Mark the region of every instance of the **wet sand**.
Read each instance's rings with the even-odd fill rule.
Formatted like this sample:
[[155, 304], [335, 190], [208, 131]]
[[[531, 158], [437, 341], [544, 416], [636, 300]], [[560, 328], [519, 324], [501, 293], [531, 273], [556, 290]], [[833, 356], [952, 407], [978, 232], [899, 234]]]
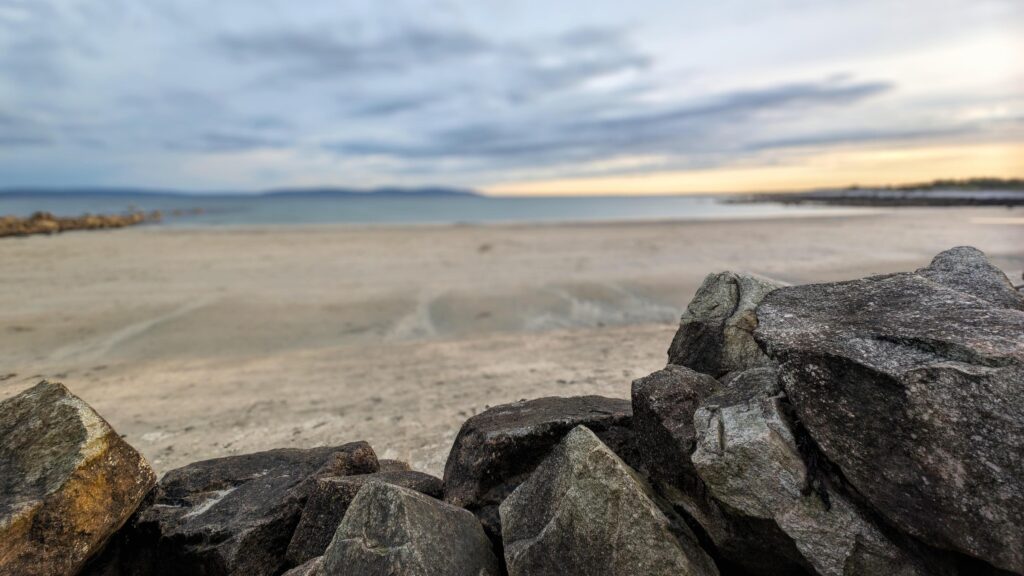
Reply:
[[101, 412], [161, 472], [198, 459], [272, 448], [369, 440], [382, 457], [406, 459], [418, 468], [438, 474], [460, 423], [487, 406], [527, 397], [595, 393], [628, 398], [630, 380], [661, 367], [679, 314], [706, 274], [726, 269], [749, 271], [795, 283], [839, 280], [921, 267], [937, 252], [961, 243], [978, 246], [1017, 280], [1024, 262], [1024, 209], [966, 208], [918, 208], [859, 212], [853, 215], [734, 221], [399, 227], [310, 226], [223, 228], [150, 227], [0, 240], [0, 398], [8, 397], [44, 378], [62, 381]]

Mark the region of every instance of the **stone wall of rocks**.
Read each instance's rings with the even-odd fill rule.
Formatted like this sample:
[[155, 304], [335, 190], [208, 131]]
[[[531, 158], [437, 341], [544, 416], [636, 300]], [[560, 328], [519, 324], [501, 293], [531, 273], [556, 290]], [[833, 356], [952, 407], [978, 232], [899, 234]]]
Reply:
[[633, 382], [630, 401], [597, 397], [543, 398], [494, 407], [467, 420], [455, 440], [442, 480], [381, 459], [364, 441], [305, 450], [285, 449], [198, 462], [167, 473], [158, 483], [144, 460], [98, 415], [61, 385], [45, 382], [0, 404], [0, 574], [385, 576], [712, 575], [932, 576], [1024, 574], [1024, 297], [977, 249], [960, 247], [939, 254], [928, 268], [825, 285], [785, 286], [736, 272], [710, 275], [689, 306], [670, 348], [667, 368]]
[[59, 217], [47, 212], [36, 212], [25, 218], [13, 216], [0, 216], [0, 238], [6, 237], [25, 236], [36, 234], [53, 234], [70, 231], [83, 230], [94, 230], [119, 228], [162, 221], [163, 215], [161, 211], [153, 211], [148, 213], [135, 211], [122, 214], [96, 215], [88, 214], [75, 217]]

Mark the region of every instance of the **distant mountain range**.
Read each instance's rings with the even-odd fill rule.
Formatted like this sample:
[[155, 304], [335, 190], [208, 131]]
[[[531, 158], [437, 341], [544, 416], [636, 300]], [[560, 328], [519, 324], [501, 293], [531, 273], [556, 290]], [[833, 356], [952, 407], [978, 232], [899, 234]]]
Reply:
[[187, 197], [200, 196], [206, 198], [222, 196], [267, 197], [336, 198], [383, 197], [405, 198], [412, 197], [464, 197], [481, 196], [478, 192], [466, 188], [435, 187], [386, 187], [366, 189], [331, 187], [274, 189], [253, 193], [222, 191], [198, 192], [189, 192], [169, 190], [119, 188], [16, 188], [0, 189], [0, 198], [70, 197]]

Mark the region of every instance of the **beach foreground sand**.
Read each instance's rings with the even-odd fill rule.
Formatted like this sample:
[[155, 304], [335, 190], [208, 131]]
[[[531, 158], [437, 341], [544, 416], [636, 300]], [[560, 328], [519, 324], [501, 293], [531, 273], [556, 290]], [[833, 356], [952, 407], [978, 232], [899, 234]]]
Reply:
[[661, 367], [679, 315], [706, 274], [726, 269], [750, 271], [793, 283], [837, 280], [918, 268], [943, 249], [966, 243], [979, 247], [1016, 280], [1024, 260], [1024, 210], [939, 208], [862, 211], [850, 215], [735, 221], [482, 226], [177, 228], [157, 227], [2, 240], [0, 248], [0, 400], [46, 378], [62, 381], [99, 411], [162, 472], [194, 460], [285, 446], [309, 446], [367, 439], [383, 457], [409, 460], [415, 467], [438, 475], [460, 422], [489, 406], [522, 398], [595, 393], [628, 398], [631, 380]]

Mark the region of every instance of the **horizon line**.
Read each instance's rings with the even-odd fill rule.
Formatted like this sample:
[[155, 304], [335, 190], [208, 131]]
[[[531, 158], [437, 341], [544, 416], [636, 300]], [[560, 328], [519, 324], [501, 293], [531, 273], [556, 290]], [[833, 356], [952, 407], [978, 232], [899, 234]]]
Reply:
[[548, 197], [637, 197], [714, 196], [776, 194], [794, 194], [825, 191], [861, 189], [868, 190], [905, 189], [916, 187], [936, 187], [946, 184], [953, 186], [988, 180], [1003, 184], [1024, 185], [1024, 176], [1007, 178], [984, 176], [964, 178], [936, 178], [932, 180], [879, 185], [853, 183], [841, 186], [819, 186], [776, 189], [717, 191], [701, 191], [697, 190], [658, 192], [582, 192], [570, 193], [555, 191], [548, 193], [500, 193], [489, 192], [485, 188], [440, 185], [355, 187], [342, 185], [289, 186], [249, 190], [185, 189], [122, 185], [111, 186], [97, 185], [76, 187], [66, 186], [10, 186], [0, 188], [0, 196], [35, 195], [99, 195], [103, 194], [192, 197], [257, 197], [319, 194], [323, 195], [374, 196], [398, 195], [407, 197], [422, 196], [471, 196], [487, 198]]

